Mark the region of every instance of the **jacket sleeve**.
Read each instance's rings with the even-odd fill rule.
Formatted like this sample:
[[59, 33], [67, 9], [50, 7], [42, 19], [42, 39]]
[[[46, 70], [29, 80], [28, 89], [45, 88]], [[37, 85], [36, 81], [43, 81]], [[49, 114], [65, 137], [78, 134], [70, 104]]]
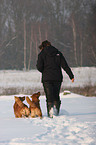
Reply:
[[71, 80], [72, 78], [73, 80], [74, 76], [72, 72], [65, 59], [63, 55], [62, 54], [61, 52], [61, 66], [68, 75]]
[[36, 68], [37, 66], [38, 71], [43, 72], [44, 66], [44, 64], [42, 56], [39, 54], [38, 57], [37, 63]]

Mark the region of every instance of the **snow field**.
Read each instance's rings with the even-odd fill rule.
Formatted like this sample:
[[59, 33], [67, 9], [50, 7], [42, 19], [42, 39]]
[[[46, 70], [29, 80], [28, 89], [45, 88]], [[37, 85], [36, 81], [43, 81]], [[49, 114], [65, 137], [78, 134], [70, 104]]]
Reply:
[[[41, 96], [40, 99], [40, 104], [43, 115], [43, 119], [37, 118], [15, 118], [13, 108], [14, 101], [14, 97], [13, 95], [7, 96], [0, 96], [0, 145], [55, 145], [95, 145], [96, 143], [96, 97], [86, 97], [72, 93], [65, 96], [62, 92], [60, 95], [62, 104], [61, 105], [60, 116], [54, 116], [53, 120], [47, 117], [46, 103], [45, 96]], [[10, 92], [11, 88], [16, 89], [19, 95], [15, 95], [18, 96], [28, 96], [24, 94], [27, 92], [31, 89], [33, 94], [36, 89], [41, 92], [43, 89], [41, 81], [41, 72], [40, 74], [37, 70], [25, 71], [27, 72], [12, 70], [2, 70], [4, 71], [0, 71], [0, 94], [3, 94], [6, 89]], [[72, 84], [67, 74], [63, 71], [63, 74], [64, 80], [62, 84], [62, 87], [77, 87], [92, 86], [96, 86], [96, 68], [94, 67], [87, 67], [83, 68], [72, 68], [72, 70], [75, 76], [75, 82], [73, 83]], [[28, 105], [26, 101], [23, 102]]]
[[[14, 96], [1, 96], [0, 99], [0, 145], [47, 145], [45, 144], [52, 145], [95, 145], [96, 143], [96, 97], [92, 97], [88, 98], [80, 95], [74, 94], [72, 93], [67, 95], [63, 95], [63, 93], [60, 94], [61, 98], [61, 102], [62, 102], [60, 114], [59, 116], [54, 116], [53, 119], [47, 117], [45, 96], [41, 96], [40, 99], [40, 104], [43, 115], [43, 119], [37, 118], [20, 118], [18, 119], [14, 117], [13, 107], [14, 101]], [[26, 101], [24, 103], [28, 104], [26, 102]]]
[[[42, 93], [43, 87], [41, 81], [41, 73], [40, 73], [36, 70], [25, 71], [8, 70], [3, 70], [1, 71], [0, 72], [0, 94], [13, 94], [14, 92], [14, 91], [18, 93], [16, 94], [30, 94], [30, 91], [33, 92], [37, 90], [40, 90]], [[62, 70], [63, 74], [63, 79], [62, 88], [75, 87], [79, 87], [92, 86], [96, 86], [96, 67], [79, 67], [77, 68], [72, 68], [72, 70], [74, 74], [75, 78], [75, 82], [73, 83], [71, 83], [71, 81], [66, 73]], [[6, 91], [7, 89], [7, 93], [5, 93]], [[13, 89], [13, 93], [12, 91]]]

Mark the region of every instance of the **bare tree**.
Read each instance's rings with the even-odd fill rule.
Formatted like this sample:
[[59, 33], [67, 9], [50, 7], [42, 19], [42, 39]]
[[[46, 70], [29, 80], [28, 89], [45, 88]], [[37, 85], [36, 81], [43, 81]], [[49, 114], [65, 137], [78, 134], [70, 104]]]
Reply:
[[41, 27], [39, 22], [38, 26], [39, 30], [39, 38], [41, 44], [42, 41], [41, 31]]
[[26, 19], [24, 17], [24, 70], [26, 70]]
[[38, 51], [38, 41], [37, 36], [35, 31], [34, 36], [35, 40], [35, 44], [36, 48], [35, 47], [36, 51], [36, 59], [37, 61]]
[[77, 52], [76, 39], [76, 28], [74, 18], [72, 15], [72, 26], [73, 34], [73, 38], [74, 50], [75, 60], [77, 66]]
[[83, 61], [83, 40], [81, 32], [79, 33], [80, 37], [80, 47], [81, 53], [80, 51], [81, 56], [80, 60], [81, 58], [80, 63], [81, 67], [82, 67]]
[[30, 45], [30, 49], [29, 53], [30, 53], [29, 57], [28, 70], [30, 69], [31, 61], [32, 57], [31, 59], [32, 55], [32, 47], [33, 35], [33, 26], [31, 26], [31, 34]]

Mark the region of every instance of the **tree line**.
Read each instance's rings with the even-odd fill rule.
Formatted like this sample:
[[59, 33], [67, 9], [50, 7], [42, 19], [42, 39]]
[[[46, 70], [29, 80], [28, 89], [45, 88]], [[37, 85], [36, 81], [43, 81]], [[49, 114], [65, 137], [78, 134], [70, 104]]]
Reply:
[[0, 0], [0, 69], [21, 69], [28, 70], [36, 68], [36, 63], [39, 51], [38, 47], [41, 42], [47, 39], [58, 49], [62, 52], [67, 60], [69, 65], [73, 67], [84, 66], [96, 66], [96, 0], [78, 0], [80, 1], [72, 0], [74, 1], [68, 0], [26, 0], [28, 1], [22, 0]]

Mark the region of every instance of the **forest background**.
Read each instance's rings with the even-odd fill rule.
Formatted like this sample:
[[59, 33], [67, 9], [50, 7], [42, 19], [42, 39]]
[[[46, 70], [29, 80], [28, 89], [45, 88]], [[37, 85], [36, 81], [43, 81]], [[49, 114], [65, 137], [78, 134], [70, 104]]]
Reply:
[[68, 62], [69, 66], [73, 67], [92, 66], [96, 66], [96, 0], [59, 0], [22, 0], [0, 0], [0, 69], [8, 69], [25, 70], [36, 69], [36, 63], [39, 51], [38, 47], [41, 42], [47, 39], [58, 49], [63, 53]]

